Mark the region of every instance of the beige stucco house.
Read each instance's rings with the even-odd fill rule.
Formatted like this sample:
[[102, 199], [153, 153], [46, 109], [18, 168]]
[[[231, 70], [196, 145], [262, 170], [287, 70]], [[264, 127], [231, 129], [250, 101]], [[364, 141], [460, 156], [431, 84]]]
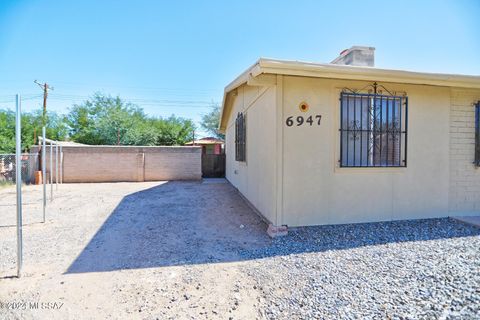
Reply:
[[373, 47], [353, 47], [328, 64], [260, 59], [226, 87], [222, 108], [220, 130], [226, 134], [226, 177], [270, 224], [269, 230], [272, 234], [285, 232], [287, 226], [353, 223], [480, 214], [480, 148], [479, 127], [480, 76], [438, 74], [373, 68]]

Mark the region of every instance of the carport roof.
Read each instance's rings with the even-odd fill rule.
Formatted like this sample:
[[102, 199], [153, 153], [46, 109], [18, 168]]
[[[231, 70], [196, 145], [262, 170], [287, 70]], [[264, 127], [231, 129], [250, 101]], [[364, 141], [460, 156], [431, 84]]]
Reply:
[[352, 80], [376, 81], [438, 86], [466, 88], [480, 88], [480, 76], [452, 74], [431, 73], [417, 72], [401, 70], [354, 66], [283, 60], [260, 58], [257, 62], [240, 75], [225, 87], [220, 118], [220, 131], [224, 132], [226, 128], [227, 115], [230, 107], [230, 93], [243, 84], [254, 83], [257, 77], [262, 74], [285, 75], [308, 77], [337, 79]]

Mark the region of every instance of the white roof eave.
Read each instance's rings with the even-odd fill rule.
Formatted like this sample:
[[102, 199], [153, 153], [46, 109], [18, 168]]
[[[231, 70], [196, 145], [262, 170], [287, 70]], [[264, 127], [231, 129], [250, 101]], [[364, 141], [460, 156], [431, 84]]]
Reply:
[[225, 87], [221, 110], [219, 130], [223, 132], [225, 128], [223, 121], [227, 98], [230, 92], [247, 82], [249, 78], [254, 78], [261, 74], [277, 74], [309, 77], [352, 80], [377, 81], [425, 85], [466, 88], [473, 89], [480, 89], [480, 76], [474, 75], [447, 74], [437, 73], [428, 73], [390, 69], [382, 69], [371, 67], [365, 67], [317, 63], [261, 58], [258, 61]]

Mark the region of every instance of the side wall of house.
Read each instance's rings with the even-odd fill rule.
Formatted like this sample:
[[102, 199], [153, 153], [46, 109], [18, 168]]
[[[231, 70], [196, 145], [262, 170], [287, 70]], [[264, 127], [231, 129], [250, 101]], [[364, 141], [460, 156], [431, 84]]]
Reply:
[[[391, 91], [405, 91], [408, 96], [408, 168], [339, 168], [340, 150], [340, 104], [339, 99], [342, 88], [360, 89], [372, 83], [359, 81], [349, 81], [292, 77], [285, 77], [283, 84], [283, 119], [281, 124], [283, 132], [283, 186], [282, 219], [280, 223], [292, 226], [351, 223], [449, 216], [450, 106], [450, 88], [388, 83], [380, 83]], [[287, 117], [322, 115], [321, 125], [287, 126], [285, 122]], [[301, 102], [306, 102], [309, 106], [309, 110], [303, 114], [298, 107]]]
[[475, 140], [475, 126], [474, 102], [480, 101], [480, 91], [452, 89], [451, 94], [450, 130], [450, 211], [454, 214], [461, 215], [476, 214], [480, 213], [480, 169], [473, 164], [474, 160]]
[[[233, 97], [232, 108], [228, 118], [226, 134], [226, 177], [249, 201], [268, 221], [276, 221], [276, 207], [275, 176], [276, 160], [275, 156], [276, 150], [276, 136], [275, 131], [276, 120], [275, 95], [276, 91], [275, 86], [265, 87], [243, 85], [237, 89]], [[246, 115], [246, 129], [247, 133], [246, 148], [246, 162], [239, 162], [235, 160], [235, 118], [240, 111]]]

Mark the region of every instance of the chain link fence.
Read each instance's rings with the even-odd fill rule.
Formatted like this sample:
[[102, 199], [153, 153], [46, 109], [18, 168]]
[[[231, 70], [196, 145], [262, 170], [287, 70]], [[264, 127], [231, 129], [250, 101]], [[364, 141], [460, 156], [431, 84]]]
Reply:
[[[15, 154], [0, 154], [0, 186], [11, 185], [16, 184], [16, 158]], [[25, 184], [35, 184], [35, 171], [39, 170], [39, 157], [37, 152], [32, 154], [22, 154], [21, 159], [22, 181]]]
[[[43, 199], [41, 186], [35, 186], [35, 172], [40, 170], [40, 158], [38, 153], [25, 153], [21, 155], [20, 163], [22, 178], [22, 224], [26, 225], [43, 221], [43, 213], [42, 209]], [[16, 158], [15, 154], [0, 154], [0, 234], [3, 227], [12, 227], [16, 226], [17, 219], [16, 212], [16, 206], [17, 202], [15, 184], [16, 186]]]

